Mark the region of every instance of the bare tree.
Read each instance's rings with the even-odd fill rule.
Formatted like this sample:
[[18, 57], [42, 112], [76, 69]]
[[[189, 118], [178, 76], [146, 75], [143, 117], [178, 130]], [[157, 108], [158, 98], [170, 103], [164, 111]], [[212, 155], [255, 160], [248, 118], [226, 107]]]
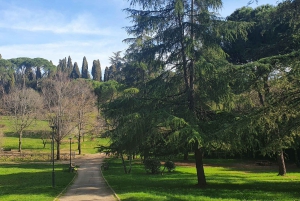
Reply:
[[77, 80], [75, 81], [74, 82], [74, 90], [76, 94], [77, 99], [76, 97], [75, 103], [76, 107], [74, 108], [77, 112], [77, 116], [75, 120], [77, 124], [78, 132], [78, 146], [79, 156], [81, 153], [81, 138], [82, 136], [84, 141], [84, 139], [85, 129], [89, 121], [89, 114], [94, 111], [95, 111], [96, 107], [94, 106], [96, 106], [95, 102], [96, 98], [92, 88], [90, 84], [84, 80]]
[[60, 72], [55, 76], [51, 79], [47, 79], [43, 80], [41, 86], [42, 92], [44, 96], [46, 107], [49, 113], [48, 118], [51, 125], [54, 129], [55, 135], [54, 133], [54, 138], [57, 144], [57, 160], [61, 159], [60, 158], [60, 147], [61, 141], [73, 131], [76, 125], [74, 119], [76, 115], [76, 110], [74, 109], [76, 105], [75, 101], [77, 97], [76, 96], [76, 92], [74, 91], [74, 87], [67, 75]]
[[22, 89], [14, 88], [10, 93], [5, 95], [3, 98], [3, 105], [5, 109], [10, 115], [13, 121], [13, 125], [15, 130], [19, 135], [19, 146], [18, 151], [21, 152], [22, 150], [22, 137], [24, 129], [25, 129], [31, 125], [35, 119], [43, 104], [42, 99], [38, 92], [37, 92], [32, 89], [23, 87]]

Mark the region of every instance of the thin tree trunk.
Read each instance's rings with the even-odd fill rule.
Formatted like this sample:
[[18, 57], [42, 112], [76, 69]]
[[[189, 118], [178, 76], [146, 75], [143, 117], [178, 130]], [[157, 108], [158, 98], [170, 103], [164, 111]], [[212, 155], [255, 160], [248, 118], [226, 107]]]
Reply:
[[122, 153], [120, 153], [121, 157], [124, 170], [125, 174], [127, 174], [127, 170], [125, 161]]
[[78, 143], [78, 154], [81, 155], [81, 135], [79, 130]]
[[21, 130], [19, 134], [19, 143], [18, 152], [20, 152], [21, 154], [22, 150], [22, 136], [23, 130]]
[[132, 173], [131, 172], [132, 166], [132, 155], [130, 153], [129, 160], [129, 167], [128, 174]]
[[60, 141], [57, 141], [57, 160], [60, 160]]
[[196, 163], [197, 177], [198, 181], [197, 185], [200, 187], [205, 187], [207, 183], [206, 184], [206, 179], [204, 171], [203, 162], [203, 149], [201, 148], [197, 148], [196, 146], [195, 151], [195, 157]]
[[183, 160], [186, 161], [188, 160], [188, 154], [189, 154], [187, 150], [186, 151], [185, 149], [184, 154]]
[[298, 156], [298, 152], [297, 149], [294, 149], [295, 157], [295, 162], [298, 168], [300, 165]]
[[283, 152], [282, 150], [278, 152], [277, 157], [278, 164], [279, 168], [279, 172], [278, 175], [282, 176], [286, 175], [286, 170], [284, 158]]

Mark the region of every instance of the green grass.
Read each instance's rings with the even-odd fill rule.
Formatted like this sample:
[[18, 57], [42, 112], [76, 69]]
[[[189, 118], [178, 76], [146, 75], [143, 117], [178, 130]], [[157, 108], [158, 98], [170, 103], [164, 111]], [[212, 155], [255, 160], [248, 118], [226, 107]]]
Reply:
[[206, 188], [202, 189], [197, 187], [196, 172], [195, 167], [181, 166], [177, 166], [175, 172], [162, 175], [154, 175], [146, 174], [143, 166], [139, 163], [133, 164], [132, 174], [125, 175], [120, 160], [115, 159], [111, 159], [109, 170], [104, 171], [104, 176], [115, 191], [122, 200], [138, 201], [170, 200], [179, 200], [183, 201], [214, 200], [298, 200], [300, 197], [300, 175], [299, 170], [289, 171], [287, 176], [277, 176], [277, 166], [267, 167], [263, 167], [240, 165], [229, 165], [227, 159], [224, 167], [217, 165], [221, 161], [210, 164], [210, 160], [206, 161], [209, 166], [204, 167], [208, 184]]
[[40, 164], [34, 163], [8, 164], [0, 164], [0, 201], [14, 201], [18, 200], [27, 201], [52, 201], [71, 181], [75, 175], [75, 173], [70, 173], [66, 171], [67, 165], [56, 164], [55, 168], [55, 177], [56, 179], [55, 184], [56, 184], [55, 188], [52, 188], [52, 165], [49, 163]]
[[[47, 121], [37, 120], [29, 128], [25, 129], [24, 134], [22, 140], [22, 151], [26, 152], [51, 153], [51, 142], [49, 138], [45, 147], [45, 149], [43, 143], [40, 132], [46, 131], [51, 132]], [[18, 134], [15, 133], [12, 122], [10, 118], [6, 116], [0, 116], [0, 130], [4, 133], [4, 137], [1, 138], [1, 146], [5, 148], [9, 148], [14, 150], [18, 150], [18, 143], [19, 139]], [[95, 138], [88, 134], [84, 137], [85, 141], [81, 143], [82, 154], [94, 153], [98, 152], [97, 146], [101, 145], [108, 146], [110, 140], [106, 138]], [[67, 136], [61, 143], [61, 153], [69, 152], [69, 140]], [[73, 134], [72, 145], [72, 151], [78, 152], [77, 148], [78, 146], [77, 138]]]

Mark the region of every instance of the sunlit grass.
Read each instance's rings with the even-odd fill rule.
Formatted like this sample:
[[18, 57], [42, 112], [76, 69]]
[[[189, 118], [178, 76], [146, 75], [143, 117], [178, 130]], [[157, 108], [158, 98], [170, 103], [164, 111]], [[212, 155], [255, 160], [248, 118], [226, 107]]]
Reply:
[[27, 201], [42, 201], [53, 200], [71, 181], [75, 175], [75, 173], [71, 173], [65, 170], [67, 169], [66, 165], [60, 165], [62, 164], [55, 165], [55, 188], [52, 188], [52, 166], [50, 163], [38, 164], [34, 163], [30, 164], [20, 163], [22, 164], [6, 164], [0, 163], [0, 201], [14, 201], [18, 200]]
[[[24, 130], [24, 134], [22, 140], [22, 152], [49, 153], [51, 152], [51, 142], [50, 137], [47, 141], [45, 148], [41, 136], [41, 132], [46, 131], [51, 132], [49, 125], [47, 121], [39, 120], [35, 120], [31, 126]], [[4, 137], [0, 138], [2, 147], [7, 148], [14, 150], [18, 150], [19, 137], [17, 133], [15, 133], [11, 119], [7, 116], [1, 116], [0, 119], [1, 130], [4, 134]], [[83, 141], [81, 143], [82, 154], [97, 153], [98, 151], [97, 147], [101, 145], [108, 146], [109, 142], [109, 138], [101, 138], [86, 134]], [[67, 137], [61, 141], [61, 153], [69, 153], [70, 143], [67, 135]], [[71, 134], [72, 138], [71, 142], [72, 144], [71, 148], [72, 152], [78, 153], [78, 141], [75, 134]], [[56, 144], [55, 149], [56, 151]]]
[[[133, 165], [132, 173], [128, 175], [124, 174], [123, 168], [119, 160], [113, 158], [110, 162], [110, 169], [104, 172], [105, 177], [121, 199], [122, 200], [178, 200], [194, 201], [203, 200], [298, 200], [300, 196], [299, 187], [300, 189], [300, 173], [290, 171], [287, 176], [277, 176], [277, 167], [243, 167], [227, 166], [228, 162], [225, 167], [219, 166], [206, 166], [205, 171], [208, 184], [206, 188], [202, 189], [197, 187], [196, 172], [195, 167], [177, 166], [175, 172], [171, 173], [164, 173], [164, 175], [154, 175], [146, 174], [143, 166], [139, 162]], [[206, 163], [209, 165], [209, 159]]]

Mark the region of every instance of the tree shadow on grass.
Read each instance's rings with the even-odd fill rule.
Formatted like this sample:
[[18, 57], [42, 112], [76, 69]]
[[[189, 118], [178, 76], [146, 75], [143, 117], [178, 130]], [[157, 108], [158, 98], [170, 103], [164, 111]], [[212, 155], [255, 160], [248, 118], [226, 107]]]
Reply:
[[64, 171], [65, 166], [61, 165], [55, 166], [55, 176], [56, 180], [55, 183], [56, 187], [52, 189], [52, 169], [50, 164], [0, 164], [1, 171], [0, 178], [0, 196], [14, 196], [18, 197], [18, 200], [22, 200], [22, 195], [27, 197], [32, 195], [42, 195], [53, 198], [57, 196], [65, 187], [71, 180], [75, 175]]
[[[185, 171], [183, 167], [180, 170], [170, 174], [158, 175], [152, 175], [146, 174], [141, 165], [134, 164], [132, 168], [132, 174], [125, 175], [120, 164], [112, 163], [109, 171], [105, 173], [112, 187], [120, 195], [124, 194], [126, 198], [121, 200], [191, 200], [217, 200], [221, 199], [252, 200], [297, 200], [300, 196], [299, 187], [300, 189], [300, 179], [291, 180], [291, 178], [270, 177], [269, 171], [253, 172], [250, 173], [243, 171], [228, 167], [220, 169], [220, 172], [207, 172], [207, 179], [208, 185], [202, 189], [196, 186], [196, 174]], [[120, 185], [120, 181], [122, 181], [122, 185]]]

